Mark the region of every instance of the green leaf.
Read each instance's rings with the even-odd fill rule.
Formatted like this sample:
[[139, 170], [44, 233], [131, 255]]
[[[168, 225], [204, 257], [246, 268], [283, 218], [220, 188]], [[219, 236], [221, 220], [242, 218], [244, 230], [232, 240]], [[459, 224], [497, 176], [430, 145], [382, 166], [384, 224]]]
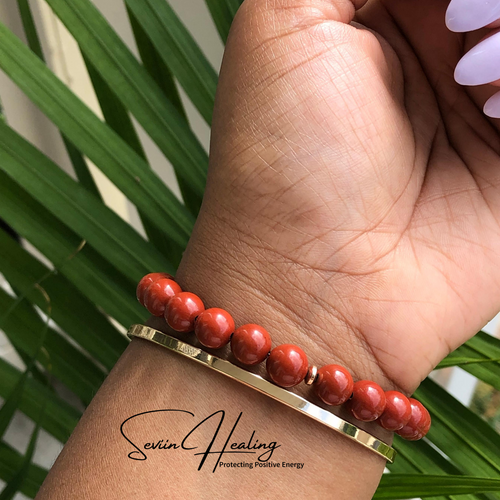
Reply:
[[230, 28], [235, 15], [241, 4], [241, 0], [205, 0], [223, 43], [226, 43]]
[[[181, 116], [187, 121], [188, 119], [175, 82], [173, 77], [169, 69], [163, 61], [160, 55], [135, 17], [132, 11], [127, 6], [127, 11], [134, 36], [144, 67], [152, 77], [165, 95], [178, 111]], [[198, 197], [189, 184], [180, 176], [176, 175], [177, 181], [184, 201], [186, 205], [193, 214], [197, 215], [200, 207]]]
[[[25, 371], [20, 376], [15, 386], [9, 395], [5, 400], [0, 410], [0, 438], [3, 438], [15, 412], [19, 405], [26, 381], [47, 338], [48, 324], [49, 318], [44, 322], [40, 322], [39, 328], [39, 333], [34, 344], [34, 348], [30, 355]], [[18, 305], [12, 298], [12, 303], [8, 306], [4, 308], [5, 313], [0, 319], [0, 327], [9, 337], [9, 330], [7, 322], [11, 318], [10, 316], [15, 306]], [[0, 288], [0, 298], [4, 295], [8, 297], [4, 291]], [[22, 350], [25, 351], [24, 347]]]
[[148, 35], [144, 30], [129, 7], [126, 6], [127, 13], [137, 47], [143, 66], [154, 80], [163, 93], [174, 106], [182, 117], [187, 121], [189, 120], [184, 107], [176, 84], [173, 76], [169, 68], [164, 62], [160, 54], [152, 43]]
[[77, 178], [81, 185], [86, 188], [88, 192], [93, 194], [98, 200], [102, 201], [102, 197], [84, 157], [78, 149], [61, 133], [61, 136]]
[[21, 491], [25, 482], [28, 483], [28, 475], [30, 472], [31, 463], [34, 453], [39, 434], [41, 420], [43, 417], [43, 412], [42, 414], [37, 422], [33, 431], [25, 454], [19, 468], [0, 494], [0, 500], [12, 500], [18, 491]]
[[18, 408], [23, 392], [24, 385], [29, 374], [29, 370], [25, 370], [20, 376], [17, 382], [10, 393], [5, 399], [0, 411], [0, 437], [2, 439], [13, 417], [15, 412]]
[[[16, 233], [11, 230], [3, 221], [0, 221], [0, 235], [5, 235], [19, 247], [20, 247], [20, 242]], [[31, 369], [31, 375], [36, 379], [44, 384], [48, 384], [48, 378], [37, 365], [32, 364]], [[18, 356], [19, 356], [27, 367], [32, 359], [24, 352], [12, 345], [12, 347]], [[19, 297], [19, 296], [23, 295], [16, 286], [15, 284], [9, 281], [9, 284], [13, 290], [15, 295]], [[41, 304], [41, 308], [46, 308], [47, 304], [44, 296], [43, 299], [43, 304]], [[0, 243], [0, 251], [2, 250], [1, 241]], [[0, 267], [3, 262], [0, 258]], [[4, 276], [6, 278], [5, 273]], [[1, 266], [0, 271], [1, 273]]]
[[[63, 134], [62, 138], [74, 170], [79, 181], [92, 193], [101, 199], [99, 191], [91, 174], [88, 166], [82, 154]], [[45, 60], [30, 6], [28, 0], [17, 0], [23, 26], [30, 49], [45, 63]]]
[[208, 161], [206, 153], [184, 118], [163, 94], [154, 81], [133, 55], [93, 4], [88, 0], [74, 0], [70, 2], [63, 0], [46, 0], [56, 14], [66, 26], [79, 44], [81, 49], [104, 79], [170, 161], [178, 176], [184, 178], [197, 193], [201, 201], [205, 184]]
[[101, 76], [84, 52], [82, 55], [93, 87], [106, 123], [143, 159], [146, 160], [146, 156], [138, 135], [127, 110], [117, 96]]
[[486, 359], [493, 361], [500, 359], [500, 340], [480, 330], [477, 334], [464, 344], [448, 355], [438, 366], [439, 367], [456, 366], [456, 360], [460, 358], [466, 359], [471, 358], [479, 360]]
[[[19, 380], [11, 394], [4, 402], [0, 411], [0, 435], [3, 438], [8, 425], [12, 418], [15, 411], [19, 405], [26, 381], [35, 366], [35, 362], [39, 356], [47, 338], [50, 315], [42, 325], [42, 329], [37, 339], [37, 344], [35, 349], [27, 363], [25, 371], [19, 378]], [[27, 450], [19, 468], [0, 494], [0, 500], [11, 500], [22, 487], [29, 472], [32, 458], [35, 450], [35, 446], [37, 441], [41, 424], [46, 407], [47, 399], [45, 399], [35, 422], [35, 427], [29, 442]], [[10, 307], [5, 315], [0, 321], [0, 328], [4, 327], [6, 316], [12, 312], [13, 307]], [[50, 314], [50, 304], [46, 304], [49, 312]], [[51, 387], [50, 386], [47, 379], [47, 387]]]
[[[0, 442], [0, 479], [8, 483], [15, 477], [16, 473], [22, 465], [23, 461], [23, 456], [18, 452], [4, 442]], [[20, 487], [20, 492], [30, 498], [34, 498], [36, 495], [48, 472], [48, 471], [32, 463], [29, 467], [23, 483]]]
[[471, 348], [484, 355], [496, 358], [500, 358], [500, 340], [480, 330], [476, 335], [469, 340], [465, 345]]
[[28, 298], [33, 303], [44, 309], [46, 300], [39, 288], [33, 285], [39, 283], [43, 279], [42, 287], [50, 298], [52, 311], [51, 318], [82, 347], [98, 360], [110, 371], [128, 344], [127, 340], [108, 320], [91, 301], [86, 298], [70, 281], [61, 274], [52, 272], [22, 247], [2, 229], [0, 229], [0, 271], [13, 287]]
[[38, 36], [36, 27], [29, 4], [29, 0], [17, 0], [17, 3], [23, 26], [24, 31], [27, 39], [28, 45], [33, 52], [42, 60], [44, 60], [43, 52], [40, 41]]
[[436, 368], [445, 368], [451, 366], [459, 366], [466, 371], [500, 391], [500, 340], [484, 332], [479, 333], [444, 359]]
[[[31, 374], [35, 379], [43, 384], [47, 385], [48, 381], [48, 377], [35, 365], [31, 369]], [[24, 363], [27, 366], [31, 358], [23, 351], [17, 348], [11, 344], [13, 348]], [[51, 387], [52, 391], [54, 389]]]
[[410, 499], [417, 497], [425, 498], [438, 495], [477, 493], [493, 491], [500, 491], [500, 479], [496, 478], [466, 477], [468, 476], [444, 476], [422, 475], [400, 474], [384, 474], [379, 487], [373, 500]]
[[443, 452], [448, 456], [450, 460], [466, 474], [490, 477], [497, 475], [500, 471], [500, 435], [493, 430], [490, 425], [454, 398], [429, 378], [424, 381], [416, 392], [415, 397], [423, 403], [431, 413], [432, 419], [432, 425], [427, 438]]
[[[461, 471], [451, 463], [442, 455], [423, 440], [412, 442], [403, 439], [396, 435], [394, 437], [394, 446], [398, 452], [398, 459], [394, 463], [398, 462], [401, 454], [415, 469], [422, 473], [445, 474], [461, 474]], [[392, 466], [395, 464], [391, 464], [387, 467], [393, 472]]]
[[[422, 474], [443, 475], [462, 475], [462, 471], [452, 463], [442, 454], [424, 440], [410, 442], [394, 435], [394, 446], [398, 453], [397, 460], [392, 464], [388, 464], [388, 467], [391, 472], [401, 474], [414, 474], [418, 473]], [[461, 495], [458, 497], [453, 495], [447, 496], [431, 497], [435, 500], [486, 500], [487, 497], [483, 495]]]
[[399, 449], [398, 452], [397, 459], [392, 464], [388, 464], [387, 467], [391, 472], [398, 474], [415, 474], [421, 472], [419, 468], [414, 465], [404, 456], [399, 453]]
[[[487, 383], [500, 390], [500, 364], [494, 361], [500, 358], [500, 340], [484, 332], [480, 331], [461, 348], [468, 356], [475, 357], [482, 357], [486, 363], [476, 364], [469, 364], [461, 367], [466, 371]], [[486, 362], [487, 359], [493, 362]]]
[[[45, 416], [42, 423], [42, 427], [50, 434], [62, 443], [66, 442], [81, 417], [82, 413], [70, 405], [64, 400], [53, 392], [43, 384], [29, 377], [26, 381], [24, 390], [19, 403], [18, 409], [34, 421], [37, 418], [45, 401], [47, 406]], [[6, 398], [11, 393], [19, 379], [21, 372], [2, 358], [0, 358], [0, 396]]]
[[44, 327], [44, 322], [32, 307], [25, 301], [18, 302], [0, 288], [0, 310], [10, 312], [3, 317], [1, 326], [11, 343], [31, 357], [36, 356], [38, 361], [50, 371], [57, 378], [75, 393], [85, 404], [89, 404], [95, 394], [104, 380], [106, 375], [97, 365], [71, 344], [60, 334], [51, 328], [48, 328], [44, 348], [48, 356], [43, 353], [37, 354], [40, 334]]
[[92, 245], [109, 261], [121, 269], [126, 274], [138, 280], [151, 269], [168, 268], [169, 264], [162, 255], [141, 238], [135, 230], [112, 211], [101, 203], [84, 188], [72, 179], [49, 159], [5, 124], [0, 124], [0, 168], [64, 223], [72, 228]]
[[[412, 442], [407, 441], [396, 435], [394, 437], [394, 446], [398, 453], [397, 460], [392, 464], [388, 464], [388, 468], [392, 473], [403, 474], [430, 474], [439, 475], [456, 474], [460, 475], [461, 471], [450, 462], [440, 453], [423, 440]], [[478, 496], [468, 495], [464, 497], [444, 496], [431, 497], [435, 500], [468, 500], [485, 500], [483, 496]]]
[[467, 364], [460, 367], [474, 376], [495, 388], [495, 389], [500, 390], [500, 365], [497, 363], [483, 363], [479, 364], [478, 363], [474, 364]]
[[[170, 69], [206, 122], [210, 125], [212, 117], [217, 81], [217, 74], [204, 55], [188, 31], [168, 3], [164, 0], [124, 0], [146, 32], [165, 63]], [[47, 0], [51, 2], [55, 0]]]
[[145, 322], [149, 313], [135, 300], [136, 281], [125, 276], [95, 251], [91, 245], [87, 244], [75, 233], [56, 218], [0, 170], [0, 217], [46, 256], [62, 274], [78, 288], [80, 292], [127, 328], [132, 324]]
[[[460, 474], [460, 472], [454, 469], [448, 461], [432, 448], [425, 441], [409, 442], [395, 435], [393, 445], [398, 453], [397, 459], [392, 464], [388, 464], [387, 467], [392, 473], [401, 474], [435, 474], [444, 475], [448, 473]], [[435, 496], [432, 500], [452, 500], [454, 497], [446, 496]], [[449, 464], [453, 470], [448, 469]], [[444, 460], [445, 463], [440, 463]]]
[[[128, 112], [116, 95], [102, 78], [89, 60], [83, 55], [86, 66], [104, 117], [107, 123], [127, 144], [133, 148], [140, 157], [144, 159], [144, 164], [148, 166], [146, 156], [139, 138]], [[148, 238], [163, 255], [168, 255], [171, 262], [176, 268], [181, 258], [183, 247], [174, 246], [165, 233], [151, 222], [146, 215], [139, 210], [139, 215]]]
[[[25, 483], [29, 485], [29, 481], [28, 477], [31, 471], [31, 464], [42, 423], [46, 408], [46, 400], [45, 400], [37, 420], [35, 422], [35, 427], [33, 431], [24, 456], [16, 472], [6, 485], [0, 494], [0, 500], [12, 500], [18, 491], [21, 491]], [[34, 358], [26, 370], [26, 373], [31, 371], [33, 366]], [[19, 390], [24, 390], [24, 383], [23, 388]]]
[[[97, 165], [110, 180], [158, 227], [166, 232], [172, 240], [182, 246], [186, 244], [194, 222], [193, 217], [158, 177], [144, 162], [117, 134], [101, 121], [16, 37], [0, 22], [0, 66], [28, 96], [56, 125], [73, 143], [84, 154]], [[175, 162], [178, 168], [184, 167], [187, 176], [194, 186], [198, 184], [201, 198], [205, 181], [197, 174], [187, 175], [191, 165], [182, 150], [188, 148], [191, 155], [196, 150], [182, 134], [174, 138], [161, 127], [158, 132], [176, 155]], [[135, 76], [131, 74], [122, 82], [122, 76], [116, 75], [119, 81], [113, 86], [115, 90]], [[69, 2], [66, 6], [72, 6], [77, 2]], [[155, 113], [162, 113], [162, 109], [155, 109]], [[147, 90], [147, 97], [153, 99]]]
[[456, 356], [449, 356], [437, 365], [435, 369], [441, 369], [456, 366], [460, 366], [465, 368], [466, 365], [474, 364], [495, 363], [500, 363], [500, 358], [492, 359], [492, 358], [476, 356], [472, 357], [466, 357], [464, 351], [460, 351]]

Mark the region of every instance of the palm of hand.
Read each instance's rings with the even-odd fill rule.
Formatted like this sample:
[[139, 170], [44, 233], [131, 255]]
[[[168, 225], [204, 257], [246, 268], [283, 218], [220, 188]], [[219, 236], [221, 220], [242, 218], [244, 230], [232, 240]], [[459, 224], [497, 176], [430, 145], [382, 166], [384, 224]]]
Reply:
[[267, 274], [266, 291], [306, 323], [321, 341], [334, 346], [338, 341], [335, 332], [324, 330], [333, 317], [351, 333], [345, 342], [354, 342], [371, 352], [388, 378], [410, 393], [442, 358], [476, 332], [497, 311], [500, 298], [500, 226], [499, 128], [478, 107], [492, 92], [487, 89], [468, 91], [453, 82], [454, 67], [472, 40], [449, 32], [443, 23], [447, 2], [434, 0], [374, 1], [360, 11], [356, 21], [374, 31], [338, 23], [335, 19], [349, 20], [348, 8], [337, 10], [330, 1], [305, 2], [316, 6], [292, 7], [284, 0], [269, 2], [247, 0], [237, 18], [227, 49], [219, 89], [221, 97], [215, 113], [212, 151], [213, 171], [209, 179], [206, 206], [219, 213], [228, 227], [238, 228], [238, 239], [250, 242], [252, 257]]

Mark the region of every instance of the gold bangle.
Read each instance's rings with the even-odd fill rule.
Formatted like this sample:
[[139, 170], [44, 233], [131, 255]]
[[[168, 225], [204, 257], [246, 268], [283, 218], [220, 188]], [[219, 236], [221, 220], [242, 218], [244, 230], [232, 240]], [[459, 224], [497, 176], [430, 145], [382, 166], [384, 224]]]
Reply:
[[243, 369], [226, 361], [162, 332], [146, 326], [137, 324], [130, 327], [127, 334], [129, 338], [135, 337], [144, 339], [160, 345], [209, 367], [229, 377], [255, 389], [338, 432], [376, 453], [392, 464], [397, 453], [395, 449], [374, 436], [324, 409], [306, 400], [300, 396], [275, 385], [258, 375]]

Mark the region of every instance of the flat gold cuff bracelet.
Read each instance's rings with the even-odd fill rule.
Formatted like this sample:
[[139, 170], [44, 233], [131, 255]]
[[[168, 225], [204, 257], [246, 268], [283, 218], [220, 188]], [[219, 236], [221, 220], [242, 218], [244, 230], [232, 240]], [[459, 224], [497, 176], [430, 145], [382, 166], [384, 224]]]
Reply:
[[255, 389], [336, 431], [376, 453], [392, 464], [397, 453], [395, 449], [363, 430], [322, 408], [306, 400], [298, 395], [273, 384], [256, 374], [247, 371], [227, 361], [217, 357], [189, 344], [183, 342], [165, 333], [143, 325], [132, 325], [127, 334], [129, 338], [137, 337], [150, 341], [198, 362], [214, 370]]

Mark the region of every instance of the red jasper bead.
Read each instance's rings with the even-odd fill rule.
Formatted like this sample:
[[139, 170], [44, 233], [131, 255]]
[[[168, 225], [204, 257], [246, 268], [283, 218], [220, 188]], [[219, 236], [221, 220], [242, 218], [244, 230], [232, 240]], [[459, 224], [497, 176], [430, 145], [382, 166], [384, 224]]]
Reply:
[[405, 439], [412, 441], [418, 440], [424, 437], [430, 429], [431, 423], [431, 418], [429, 413], [425, 407], [418, 401], [410, 397], [409, 401], [411, 405], [411, 416], [407, 424], [401, 429], [395, 432]]
[[399, 392], [395, 391], [388, 391], [385, 393], [386, 399], [386, 407], [379, 419], [379, 424], [388, 431], [396, 431], [402, 429], [409, 421], [411, 416], [412, 410], [410, 402], [406, 396]]
[[182, 292], [173, 296], [169, 301], [166, 307], [164, 315], [169, 326], [173, 329], [180, 332], [191, 332], [194, 328], [194, 323], [195, 319], [200, 313], [204, 311], [204, 304], [198, 296], [189, 292]]
[[143, 301], [145, 306], [152, 315], [157, 316], [163, 316], [166, 306], [171, 298], [182, 291], [181, 287], [173, 280], [166, 278], [161, 278], [148, 286], [143, 295]]
[[282, 387], [292, 387], [300, 383], [306, 376], [308, 369], [308, 360], [304, 351], [295, 345], [291, 344], [284, 344], [276, 347], [271, 351], [266, 363], [266, 368], [269, 375], [273, 382]]
[[351, 396], [353, 392], [354, 383], [351, 375], [345, 368], [339, 365], [332, 364], [330, 365], [324, 366], [318, 370], [318, 375], [315, 383], [316, 393], [323, 402], [328, 405], [341, 405], [347, 401]]
[[144, 306], [144, 294], [146, 290], [151, 284], [160, 279], [165, 278], [169, 279], [173, 279], [172, 275], [165, 273], [150, 273], [143, 277], [139, 282], [136, 291], [136, 295], [139, 302]]
[[247, 365], [254, 365], [263, 361], [268, 354], [271, 348], [271, 338], [268, 332], [261, 326], [254, 324], [246, 324], [236, 329], [231, 339], [231, 347], [233, 354], [238, 361]]
[[350, 405], [351, 412], [358, 420], [367, 422], [375, 420], [381, 416], [385, 408], [386, 401], [385, 394], [381, 387], [373, 381], [362, 380], [354, 383], [353, 396]]
[[204, 311], [196, 318], [195, 325], [195, 334], [202, 345], [211, 348], [221, 348], [229, 342], [231, 334], [235, 331], [235, 324], [231, 315], [225, 310], [218, 308], [209, 308]]

